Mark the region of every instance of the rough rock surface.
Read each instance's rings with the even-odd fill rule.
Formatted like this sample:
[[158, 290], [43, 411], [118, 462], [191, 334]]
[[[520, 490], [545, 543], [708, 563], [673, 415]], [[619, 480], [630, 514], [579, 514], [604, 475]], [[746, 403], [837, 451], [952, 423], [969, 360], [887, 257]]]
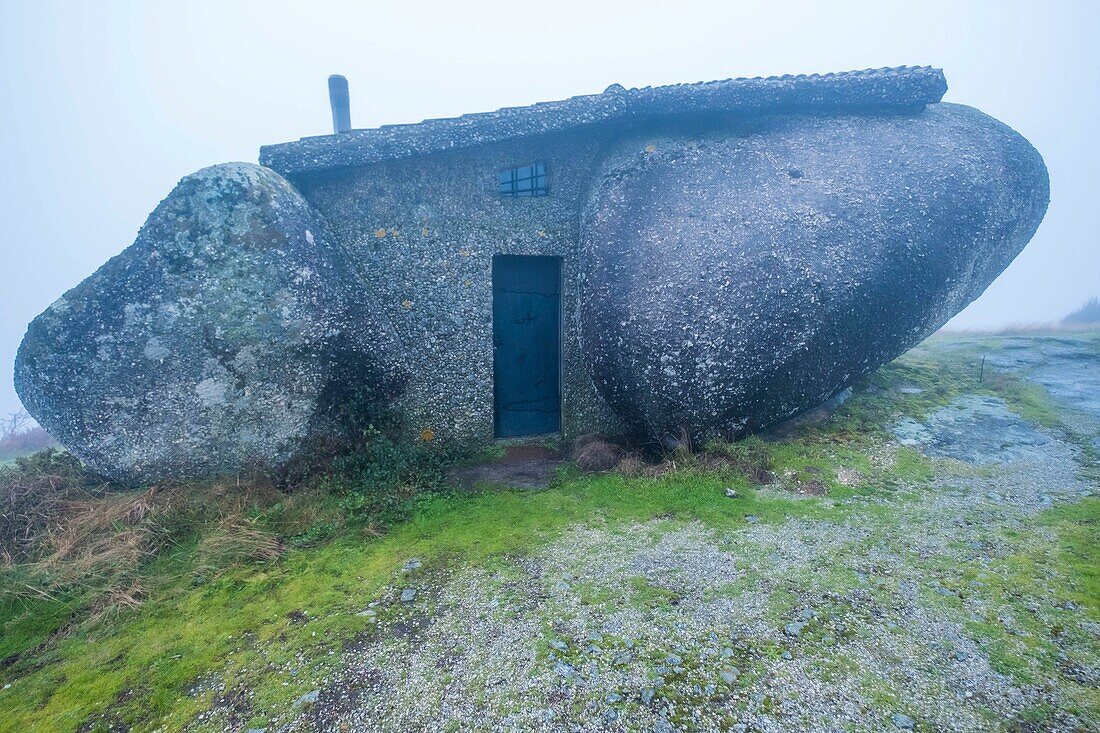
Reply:
[[183, 179], [150, 216], [134, 244], [58, 300], [31, 323], [16, 360], [16, 388], [29, 413], [86, 463], [115, 480], [131, 481], [216, 474], [251, 464], [275, 465], [292, 457], [314, 430], [330, 428], [330, 408], [342, 398], [343, 385], [372, 385], [379, 400], [397, 392], [406, 374], [386, 321], [370, 307], [372, 301], [350, 259], [327, 238], [324, 221], [287, 181], [269, 169], [236, 162], [207, 168]]
[[1024, 247], [1044, 215], [1050, 190], [1042, 158], [1022, 136], [995, 120], [969, 107], [938, 103], [914, 115], [817, 117], [789, 116], [743, 122], [735, 135], [726, 123], [709, 132], [674, 128], [624, 139], [608, 154], [581, 221], [581, 244], [587, 281], [582, 291], [582, 341], [590, 371], [604, 398], [638, 431], [666, 442], [687, 435], [697, 441], [718, 435], [737, 437], [811, 408], [919, 342], [978, 296]]

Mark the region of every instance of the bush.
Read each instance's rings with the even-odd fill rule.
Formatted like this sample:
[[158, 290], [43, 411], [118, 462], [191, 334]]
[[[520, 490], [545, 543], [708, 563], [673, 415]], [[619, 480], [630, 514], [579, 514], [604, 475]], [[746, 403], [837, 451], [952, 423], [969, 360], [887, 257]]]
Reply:
[[332, 461], [328, 472], [321, 480], [321, 487], [339, 498], [342, 507], [351, 518], [385, 526], [406, 516], [408, 500], [419, 491], [440, 489], [445, 483], [445, 468], [456, 456], [429, 443], [413, 443], [406, 441], [395, 441], [372, 424], [363, 429], [360, 442]]
[[0, 467], [0, 558], [9, 563], [35, 559], [46, 550], [48, 535], [74, 501], [87, 500], [105, 495], [109, 489], [107, 482], [97, 475], [87, 470], [79, 460], [65, 452], [51, 448], [29, 456], [16, 459], [15, 465]]

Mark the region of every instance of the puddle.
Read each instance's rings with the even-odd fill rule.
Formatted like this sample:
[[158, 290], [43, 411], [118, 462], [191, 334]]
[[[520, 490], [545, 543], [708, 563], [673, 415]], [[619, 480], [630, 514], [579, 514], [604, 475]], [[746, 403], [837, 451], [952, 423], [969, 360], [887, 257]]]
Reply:
[[977, 464], [1007, 463], [1032, 457], [1043, 447], [1051, 443], [1052, 439], [1011, 411], [1002, 399], [967, 394], [930, 414], [924, 423], [908, 417], [900, 419], [889, 429], [902, 445], [918, 447], [928, 455], [955, 459]]

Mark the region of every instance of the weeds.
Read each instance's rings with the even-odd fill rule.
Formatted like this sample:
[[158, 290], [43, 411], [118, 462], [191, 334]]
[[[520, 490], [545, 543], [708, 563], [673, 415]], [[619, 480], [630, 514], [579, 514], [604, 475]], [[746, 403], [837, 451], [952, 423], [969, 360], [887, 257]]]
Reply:
[[325, 491], [337, 497], [348, 517], [372, 525], [383, 527], [408, 516], [408, 501], [419, 492], [438, 490], [445, 485], [445, 469], [458, 458], [458, 454], [426, 443], [396, 441], [371, 424], [362, 430], [362, 440], [344, 454], [332, 461], [328, 474], [322, 477], [319, 484]]
[[709, 444], [703, 453], [722, 458], [729, 462], [731, 468], [741, 473], [752, 483], [761, 485], [770, 483], [773, 479], [772, 468], [772, 458], [768, 444], [756, 436], [752, 436], [735, 443], [720, 441]]
[[76, 458], [65, 452], [51, 448], [28, 457], [17, 458], [14, 466], [0, 467], [0, 558], [6, 563], [19, 562], [34, 559], [67, 507], [74, 501], [93, 499], [104, 495], [110, 488], [103, 479], [88, 471]]

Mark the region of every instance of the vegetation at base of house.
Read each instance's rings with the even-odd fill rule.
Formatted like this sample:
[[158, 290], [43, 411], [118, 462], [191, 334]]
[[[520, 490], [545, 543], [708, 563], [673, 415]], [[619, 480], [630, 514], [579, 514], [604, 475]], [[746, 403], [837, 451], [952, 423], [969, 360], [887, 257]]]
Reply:
[[[465, 457], [428, 442], [409, 444], [390, 440], [386, 427], [362, 426], [357, 440], [278, 477], [257, 473], [204, 482], [172, 482], [135, 490], [110, 486], [61, 451], [47, 450], [0, 469], [0, 661], [2, 729], [69, 731], [130, 727], [134, 730], [180, 729], [226, 698], [247, 690], [253, 710], [286, 709], [339, 663], [339, 653], [370, 627], [361, 612], [371, 600], [386, 596], [399, 568], [412, 557], [440, 570], [530, 553], [576, 524], [597, 521], [612, 525], [669, 517], [721, 529], [800, 518], [838, 520], [854, 515], [885, 524], [934, 476], [935, 465], [918, 452], [891, 444], [885, 428], [903, 414], [919, 418], [964, 393], [997, 394], [1021, 414], [1049, 427], [1067, 430], [1049, 398], [1034, 386], [980, 364], [980, 354], [998, 345], [980, 338], [951, 349], [920, 348], [863, 380], [851, 399], [823, 421], [803, 423], [788, 433], [708, 446], [652, 459], [620, 449], [613, 464], [588, 473], [566, 466], [548, 490], [462, 492], [447, 485], [446, 468]], [[1100, 500], [1045, 510], [1040, 521], [1056, 540], [1056, 555], [1033, 556], [1025, 546], [1010, 561], [1018, 569], [986, 591], [1006, 604], [1017, 603], [1033, 562], [1055, 566], [1075, 581], [1062, 591], [1100, 619]], [[1004, 674], [1032, 674], [1017, 644], [1000, 629], [981, 627]], [[639, 582], [631, 591], [638, 603], [659, 605], [668, 601], [658, 590]]]

